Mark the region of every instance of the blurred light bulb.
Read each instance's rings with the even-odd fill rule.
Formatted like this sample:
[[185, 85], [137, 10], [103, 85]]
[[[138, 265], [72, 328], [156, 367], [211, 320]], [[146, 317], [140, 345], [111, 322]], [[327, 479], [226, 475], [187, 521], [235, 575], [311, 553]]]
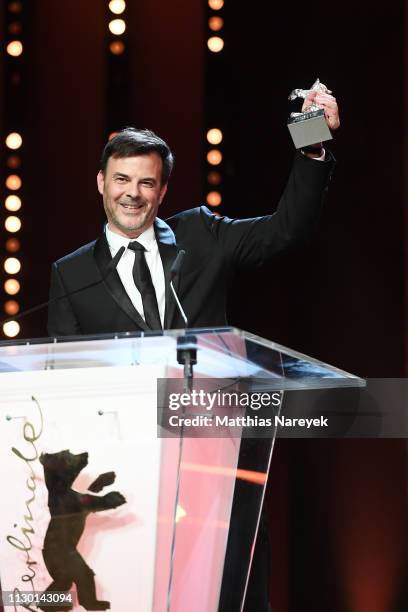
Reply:
[[109, 46], [110, 50], [113, 55], [122, 55], [125, 49], [125, 46], [123, 42], [119, 40], [114, 40], [116, 41], [111, 42]]
[[21, 228], [21, 220], [16, 216], [11, 215], [11, 216], [6, 217], [4, 225], [7, 232], [13, 233], [18, 232]]
[[207, 178], [208, 183], [214, 186], [219, 185], [221, 182], [221, 175], [219, 172], [215, 171], [212, 171], [208, 173]]
[[14, 191], [20, 189], [22, 185], [22, 182], [19, 176], [12, 174], [14, 175], [9, 175], [6, 180], [6, 186], [9, 190], [13, 190]]
[[220, 205], [222, 201], [222, 199], [221, 194], [217, 191], [212, 191], [207, 194], [206, 202], [211, 206], [215, 207]]
[[124, 20], [122, 19], [115, 19], [109, 22], [109, 29], [112, 34], [117, 35], [121, 35], [125, 32], [126, 28], [126, 24]]
[[222, 18], [217, 16], [213, 16], [212, 18], [211, 16], [208, 22], [209, 28], [213, 31], [219, 31], [223, 28], [224, 22]]
[[14, 195], [10, 195], [6, 197], [5, 204], [5, 208], [10, 211], [13, 212], [18, 211], [21, 207], [21, 200], [18, 196]]
[[214, 10], [218, 10], [222, 8], [224, 4], [224, 0], [208, 0], [208, 4], [211, 9]]
[[7, 159], [6, 163], [8, 168], [15, 170], [17, 168], [21, 165], [21, 160], [19, 156], [17, 155], [10, 155]]
[[220, 164], [222, 160], [222, 156], [221, 152], [217, 149], [211, 149], [207, 154], [207, 160], [209, 164], [214, 165], [218, 165]]
[[213, 36], [208, 39], [207, 44], [210, 51], [216, 53], [220, 52], [223, 48], [224, 46], [224, 42], [222, 38], [217, 36]]
[[19, 251], [20, 249], [20, 242], [18, 239], [14, 238], [10, 238], [6, 240], [5, 247], [8, 252], [10, 252], [14, 253]]
[[9, 279], [5, 281], [4, 286], [5, 293], [9, 295], [16, 295], [20, 290], [20, 284], [18, 280], [14, 279]]
[[14, 300], [9, 300], [5, 302], [4, 306], [4, 310], [7, 315], [12, 316], [13, 316], [18, 313], [20, 308], [18, 302]]
[[15, 40], [13, 41], [12, 41], [8, 44], [6, 49], [8, 54], [14, 57], [17, 57], [21, 55], [23, 51], [23, 46], [21, 42], [22, 41]]
[[126, 8], [126, 4], [124, 0], [111, 0], [109, 3], [109, 8], [112, 13], [116, 14], [120, 14], [124, 12]]
[[223, 134], [221, 130], [217, 128], [211, 128], [207, 133], [207, 141], [211, 144], [217, 145], [220, 144], [223, 138]]
[[16, 132], [11, 132], [6, 138], [5, 142], [7, 147], [11, 149], [15, 150], [21, 147], [22, 143], [22, 138], [20, 134]]
[[4, 265], [4, 269], [6, 273], [10, 274], [14, 274], [18, 273], [21, 269], [21, 265], [20, 261], [16, 258], [12, 257], [10, 257], [5, 260]]
[[20, 331], [20, 326], [18, 322], [14, 321], [9, 321], [3, 325], [3, 331], [5, 336], [10, 337], [14, 337], [18, 335]]

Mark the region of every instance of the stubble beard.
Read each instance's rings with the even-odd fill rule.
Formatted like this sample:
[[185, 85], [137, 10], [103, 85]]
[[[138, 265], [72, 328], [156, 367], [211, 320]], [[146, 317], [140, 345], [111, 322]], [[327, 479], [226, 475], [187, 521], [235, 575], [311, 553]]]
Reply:
[[[148, 227], [145, 227], [146, 222], [148, 214], [147, 210], [141, 213], [140, 217], [137, 220], [133, 221], [130, 218], [129, 221], [126, 225], [120, 220], [118, 215], [113, 211], [108, 208], [104, 201], [104, 207], [106, 216], [111, 227], [115, 227], [127, 235], [137, 232], [142, 233]], [[138, 230], [142, 230], [141, 232]]]

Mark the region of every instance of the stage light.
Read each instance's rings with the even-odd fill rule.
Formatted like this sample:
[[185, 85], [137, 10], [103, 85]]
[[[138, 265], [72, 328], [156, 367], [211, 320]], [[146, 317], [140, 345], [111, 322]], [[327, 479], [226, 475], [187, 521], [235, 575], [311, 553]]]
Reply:
[[20, 189], [22, 185], [22, 182], [19, 176], [12, 174], [14, 175], [9, 175], [6, 180], [6, 186], [9, 190], [13, 190], [14, 191]]
[[9, 233], [14, 233], [18, 232], [21, 228], [21, 220], [16, 216], [8, 216], [5, 220], [4, 226], [5, 226], [6, 231], [11, 232]]
[[21, 147], [22, 143], [22, 138], [20, 134], [16, 132], [11, 132], [6, 138], [5, 142], [7, 147], [11, 149], [15, 150]]
[[12, 257], [10, 257], [5, 260], [4, 265], [4, 269], [7, 274], [14, 274], [18, 273], [21, 269], [21, 265], [20, 261], [16, 258]]
[[9, 279], [5, 281], [4, 286], [4, 291], [9, 295], [15, 295], [19, 293], [20, 289], [20, 284], [18, 280], [14, 279]]
[[207, 194], [207, 196], [206, 200], [209, 205], [215, 207], [220, 205], [222, 201], [222, 199], [221, 194], [217, 191], [212, 191]]
[[17, 22], [13, 22], [9, 24], [8, 29], [8, 30], [11, 34], [16, 35], [21, 33], [22, 29], [21, 23]]
[[224, 46], [224, 42], [222, 38], [217, 36], [213, 36], [208, 39], [207, 44], [210, 51], [216, 53], [220, 52], [223, 48]]
[[111, 0], [109, 3], [109, 8], [111, 12], [118, 15], [124, 12], [126, 8], [126, 4], [124, 0]]
[[207, 154], [207, 160], [209, 164], [214, 165], [218, 165], [220, 164], [222, 160], [222, 156], [221, 152], [217, 149], [211, 149]]
[[219, 10], [223, 7], [224, 3], [224, 0], [208, 0], [208, 4], [211, 9], [214, 10]]
[[219, 31], [223, 28], [224, 22], [222, 18], [217, 16], [213, 16], [212, 18], [211, 16], [208, 22], [209, 28], [213, 31]]
[[22, 3], [18, 1], [12, 1], [8, 6], [8, 8], [11, 13], [16, 13], [14, 14], [21, 12], [22, 8]]
[[10, 337], [14, 337], [18, 335], [20, 331], [20, 326], [18, 322], [14, 321], [9, 321], [3, 325], [3, 331], [5, 336]]
[[217, 128], [211, 128], [207, 133], [207, 141], [211, 144], [216, 145], [220, 144], [223, 138], [223, 135], [221, 130]]
[[10, 238], [6, 240], [5, 247], [8, 252], [15, 253], [19, 251], [21, 246], [19, 240], [15, 238]]
[[14, 212], [18, 211], [21, 207], [21, 200], [18, 196], [14, 195], [10, 195], [6, 197], [5, 204], [5, 208], [10, 211]]
[[215, 171], [212, 171], [208, 173], [207, 178], [208, 183], [214, 186], [219, 185], [221, 182], [221, 175], [219, 172]]
[[21, 164], [21, 160], [19, 156], [17, 155], [10, 155], [7, 159], [6, 163], [8, 168], [9, 168], [13, 170], [17, 169]]
[[112, 34], [117, 35], [121, 35], [125, 32], [126, 28], [126, 24], [124, 20], [120, 19], [115, 19], [109, 22], [109, 29]]
[[16, 315], [19, 312], [20, 308], [18, 302], [14, 300], [9, 300], [5, 302], [4, 306], [4, 310], [7, 315], [12, 316]]
[[123, 42], [119, 40], [118, 40], [111, 42], [109, 47], [112, 54], [115, 55], [122, 55], [125, 49], [125, 46]]
[[12, 41], [8, 44], [6, 49], [8, 54], [14, 57], [17, 57], [21, 55], [23, 51], [23, 46], [21, 42], [22, 41], [15, 40], [13, 41]]

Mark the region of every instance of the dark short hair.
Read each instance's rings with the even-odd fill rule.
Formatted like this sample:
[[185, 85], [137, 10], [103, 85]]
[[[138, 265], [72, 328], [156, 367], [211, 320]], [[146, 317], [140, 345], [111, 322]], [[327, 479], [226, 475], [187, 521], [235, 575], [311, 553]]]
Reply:
[[121, 158], [135, 156], [155, 152], [159, 154], [162, 160], [163, 168], [162, 166], [161, 184], [163, 185], [168, 182], [174, 163], [174, 157], [167, 143], [152, 131], [145, 129], [138, 129], [131, 127], [126, 127], [120, 131], [112, 138], [106, 144], [101, 157], [101, 170], [104, 175], [110, 157], [117, 158]]

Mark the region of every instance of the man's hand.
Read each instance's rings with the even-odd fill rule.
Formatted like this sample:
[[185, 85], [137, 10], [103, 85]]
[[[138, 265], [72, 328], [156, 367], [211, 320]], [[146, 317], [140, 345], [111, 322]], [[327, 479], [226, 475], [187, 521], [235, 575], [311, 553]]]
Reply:
[[312, 104], [324, 109], [326, 121], [331, 131], [339, 128], [340, 124], [338, 105], [336, 99], [325, 86], [321, 84], [321, 86], [325, 91], [310, 91], [304, 101], [302, 108], [302, 112], [305, 112]]
[[[337, 102], [331, 91], [324, 85], [320, 84], [322, 91], [316, 91], [312, 90], [307, 94], [302, 107], [302, 112], [306, 112], [311, 105], [316, 106], [324, 110], [325, 118], [329, 128], [333, 131], [339, 128], [340, 124], [339, 113]], [[324, 159], [324, 149], [322, 143], [317, 143], [304, 150], [304, 154], [310, 158], [317, 158]]]

